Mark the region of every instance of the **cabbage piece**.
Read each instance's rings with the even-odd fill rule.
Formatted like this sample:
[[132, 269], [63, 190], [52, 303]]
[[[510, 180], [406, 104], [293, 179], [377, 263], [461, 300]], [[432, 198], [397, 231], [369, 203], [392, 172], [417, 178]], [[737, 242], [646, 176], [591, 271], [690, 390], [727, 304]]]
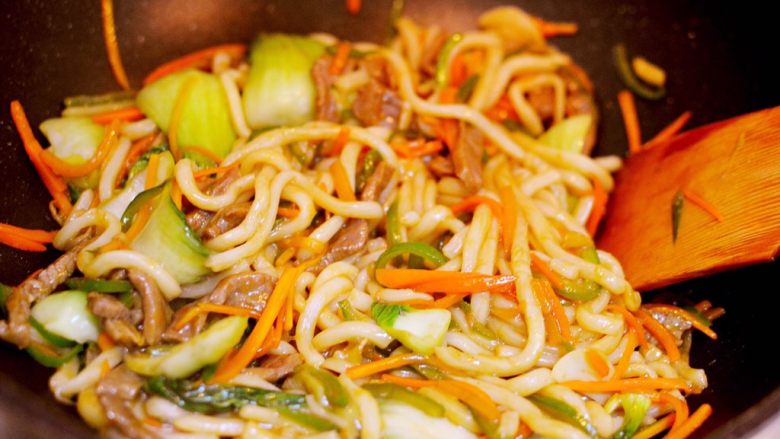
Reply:
[[[94, 156], [104, 136], [105, 128], [95, 123], [88, 117], [65, 117], [48, 119], [41, 123], [40, 129], [49, 141], [50, 146], [47, 150], [59, 158], [70, 164], [77, 165], [84, 163]], [[99, 181], [99, 171], [97, 170], [85, 176], [68, 180], [76, 188], [81, 190], [96, 187]]]
[[174, 107], [182, 87], [187, 81], [194, 78], [195, 83], [188, 97], [184, 103], [178, 126], [177, 140], [179, 148], [183, 150], [190, 146], [196, 146], [208, 149], [223, 158], [229, 153], [236, 138], [232, 125], [228, 100], [218, 79], [213, 75], [192, 69], [171, 74], [144, 87], [137, 96], [137, 103], [142, 112], [154, 121], [164, 132], [168, 133]]
[[585, 145], [586, 138], [593, 122], [592, 116], [588, 114], [582, 114], [567, 118], [554, 125], [539, 137], [539, 141], [548, 146], [566, 151], [573, 152], [582, 153]]
[[249, 126], [254, 129], [275, 126], [290, 126], [302, 124], [313, 119], [316, 92], [311, 73], [313, 63], [325, 52], [325, 46], [318, 42], [305, 37], [281, 34], [265, 34], [258, 37], [252, 48], [250, 58], [251, 67], [248, 80], [244, 88], [243, 97], [243, 104]]
[[[102, 209], [120, 219], [129, 205], [145, 188], [147, 170], [143, 169], [128, 180], [123, 189], [101, 205]], [[174, 166], [173, 156], [168, 152], [164, 152], [160, 154], [160, 159], [155, 180], [153, 185], [155, 186], [172, 177]]]
[[71, 290], [53, 294], [38, 301], [32, 309], [32, 317], [36, 320], [48, 331], [56, 335], [81, 343], [97, 340], [99, 333], [99, 323], [96, 317], [89, 311], [87, 301], [87, 293], [82, 291]]
[[435, 439], [464, 439], [477, 438], [474, 434], [462, 427], [454, 425], [445, 418], [439, 418], [428, 416], [421, 411], [409, 405], [397, 402], [385, 400], [380, 403], [380, 412], [382, 420], [384, 438], [399, 438], [412, 439], [416, 438]]
[[405, 346], [415, 352], [423, 354], [429, 354], [433, 352], [434, 348], [442, 344], [450, 322], [451, 316], [449, 310], [437, 309], [417, 310], [408, 306], [375, 303], [372, 307], [372, 314], [377, 323], [381, 327]]

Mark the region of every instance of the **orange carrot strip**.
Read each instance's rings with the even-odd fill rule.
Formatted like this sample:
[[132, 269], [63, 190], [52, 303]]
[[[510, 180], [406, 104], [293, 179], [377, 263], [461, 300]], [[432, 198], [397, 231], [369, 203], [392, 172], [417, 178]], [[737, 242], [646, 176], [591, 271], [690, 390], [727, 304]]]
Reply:
[[72, 208], [70, 201], [66, 193], [68, 187], [61, 178], [53, 173], [49, 167], [40, 159], [40, 154], [43, 150], [33, 133], [21, 103], [17, 100], [13, 100], [10, 105], [10, 109], [13, 120], [24, 146], [25, 151], [36, 169], [43, 183], [53, 198], [56, 205], [63, 214], [68, 214]]
[[34, 252], [42, 252], [46, 250], [46, 246], [39, 242], [15, 235], [0, 232], [0, 243], [19, 250]]
[[75, 178], [85, 176], [98, 169], [103, 162], [107, 157], [117, 141], [119, 134], [119, 121], [115, 119], [111, 123], [106, 129], [103, 139], [97, 149], [94, 156], [82, 164], [76, 165], [71, 164], [59, 158], [52, 153], [46, 150], [42, 151], [40, 155], [41, 160], [55, 173], [66, 178]]
[[638, 432], [634, 435], [632, 439], [651, 439], [655, 437], [662, 432], [668, 429], [674, 424], [675, 414], [669, 414], [646, 428]]
[[577, 23], [569, 22], [549, 22], [537, 17], [533, 17], [534, 23], [545, 38], [549, 38], [559, 36], [570, 36], [575, 35], [578, 31], [578, 27]]
[[456, 304], [464, 298], [467, 294], [447, 294], [440, 298], [432, 301], [428, 301], [419, 299], [410, 300], [402, 302], [402, 304], [423, 309], [431, 309], [435, 308], [446, 309]]
[[541, 274], [548, 279], [554, 288], [559, 289], [563, 287], [562, 281], [558, 275], [550, 268], [546, 262], [533, 253], [531, 253], [531, 261], [533, 269]]
[[533, 431], [526, 423], [521, 421], [517, 431], [515, 434], [515, 439], [521, 439], [528, 438], [532, 436], [534, 432]]
[[644, 349], [648, 348], [647, 340], [644, 333], [644, 329], [641, 323], [634, 314], [629, 311], [622, 305], [613, 304], [607, 306], [607, 310], [613, 312], [617, 312], [623, 315], [626, 324], [635, 331], [639, 345]]
[[174, 329], [179, 330], [185, 326], [196, 317], [201, 314], [216, 313], [228, 315], [234, 315], [251, 317], [256, 319], [260, 318], [260, 314], [250, 309], [226, 305], [222, 305], [210, 303], [201, 303], [189, 309], [175, 325]]
[[228, 381], [235, 376], [251, 362], [257, 352], [262, 346], [270, 331], [272, 326], [283, 306], [285, 301], [290, 294], [299, 275], [309, 267], [319, 262], [319, 257], [306, 262], [296, 267], [292, 267], [285, 270], [276, 285], [266, 304], [261, 316], [257, 321], [252, 331], [238, 351], [219, 367], [210, 382], [221, 383]]
[[222, 163], [222, 158], [212, 151], [206, 148], [197, 146], [188, 146], [182, 149], [184, 152], [191, 151], [202, 155], [209, 158], [211, 160], [218, 166]]
[[401, 377], [388, 374], [383, 374], [380, 378], [384, 381], [408, 387], [415, 388], [432, 387], [449, 394], [462, 401], [479, 413], [490, 420], [498, 420], [500, 413], [495, 404], [489, 396], [482, 390], [470, 384], [464, 382], [453, 380], [425, 380]]
[[288, 247], [302, 248], [315, 253], [324, 253], [327, 249], [327, 244], [317, 239], [306, 236], [295, 236], [286, 238], [279, 241], [280, 245]]
[[447, 272], [419, 269], [383, 269], [376, 269], [375, 275], [378, 282], [389, 288], [411, 288], [421, 292], [459, 294], [463, 294], [483, 291], [498, 292], [503, 291], [514, 285], [515, 277], [511, 275], [487, 275], [476, 273]]
[[112, 348], [116, 345], [113, 339], [105, 332], [101, 332], [97, 339], [97, 343], [101, 351], [104, 352]]
[[123, 168], [115, 181], [122, 182], [132, 166], [137, 162], [140, 157], [150, 149], [158, 133], [152, 133], [137, 140], [132, 144], [125, 161]]
[[682, 192], [685, 197], [694, 204], [699, 207], [710, 215], [719, 222], [722, 222], [724, 219], [723, 215], [719, 212], [715, 206], [708, 202], [700, 196], [693, 192], [688, 189], [684, 189]]
[[102, 0], [101, 5], [103, 29], [103, 34], [109, 62], [115, 79], [120, 87], [125, 90], [130, 90], [129, 82], [122, 62], [116, 34], [113, 4], [113, 0]]
[[651, 144], [669, 139], [679, 133], [688, 122], [692, 115], [691, 111], [686, 111], [663, 129], [644, 145], [645, 148], [649, 147]]
[[237, 59], [242, 58], [245, 54], [248, 47], [244, 44], [224, 44], [200, 50], [168, 62], [156, 68], [143, 80], [143, 84], [147, 85], [161, 78], [177, 71], [189, 68], [207, 68], [211, 63], [214, 56], [221, 52], [227, 53], [233, 59]]
[[351, 132], [349, 128], [345, 127], [342, 127], [334, 140], [328, 156], [339, 156], [347, 142], [349, 141]]
[[335, 188], [339, 199], [346, 201], [356, 201], [356, 197], [353, 191], [345, 169], [340, 160], [336, 160], [331, 167], [330, 171], [333, 177]]
[[280, 267], [292, 259], [296, 252], [296, 249], [292, 247], [289, 247], [282, 252], [276, 259], [274, 263], [275, 267]]
[[103, 253], [115, 250], [124, 249], [128, 248], [124, 240], [118, 237], [112, 239], [109, 243], [99, 248], [99, 253]]
[[638, 153], [641, 149], [641, 134], [637, 112], [636, 110], [634, 97], [632, 93], [626, 90], [623, 90], [618, 93], [618, 102], [621, 110], [625, 128], [628, 141], [629, 150], [631, 154]]
[[343, 41], [338, 43], [335, 54], [329, 67], [329, 74], [332, 76], [339, 76], [343, 71], [349, 58], [349, 55], [351, 51], [351, 43]]
[[625, 349], [614, 370], [612, 378], [613, 381], [621, 379], [623, 374], [625, 373], [630, 363], [631, 356], [636, 348], [637, 346], [637, 334], [633, 327], [629, 327], [628, 338]]
[[351, 15], [355, 15], [359, 14], [360, 11], [362, 6], [362, 1], [360, 0], [346, 0], [346, 6], [347, 10]]
[[233, 170], [238, 168], [239, 164], [238, 162], [231, 165], [222, 167], [209, 168], [194, 172], [193, 176], [196, 180], [207, 176], [214, 175], [220, 175], [225, 174]]
[[441, 151], [444, 147], [443, 143], [439, 140], [435, 140], [422, 143], [422, 140], [416, 140], [409, 142], [394, 142], [390, 145], [399, 156], [406, 159], [423, 157], [423, 156], [436, 154]]
[[605, 214], [608, 201], [608, 196], [598, 179], [592, 178], [594, 200], [590, 215], [586, 223], [586, 227], [591, 236], [594, 236], [602, 219]]
[[183, 195], [180, 188], [178, 184], [174, 179], [172, 183], [171, 192], [170, 196], [176, 207], [180, 210], [182, 209], [182, 203]]
[[534, 295], [539, 303], [544, 318], [545, 330], [549, 344], [556, 345], [562, 341], [562, 337], [552, 314], [552, 307], [548, 298], [541, 290], [540, 283], [533, 279], [532, 282], [532, 288]]
[[452, 211], [455, 215], [465, 212], [473, 211], [478, 205], [483, 204], [487, 205], [492, 212], [495, 218], [501, 219], [503, 215], [503, 208], [497, 201], [489, 197], [476, 195], [473, 195], [465, 198], [460, 202], [450, 207]]
[[175, 100], [174, 106], [171, 114], [168, 133], [169, 148], [175, 159], [181, 158], [178, 143], [178, 130], [181, 117], [187, 101], [191, 93], [200, 78], [197, 77], [188, 78], [181, 87]]
[[145, 424], [150, 426], [154, 428], [157, 428], [162, 427], [162, 422], [156, 418], [148, 415], [144, 417], [143, 422]]
[[644, 326], [659, 342], [662, 345], [668, 356], [670, 361], [674, 362], [680, 359], [680, 353], [673, 335], [660, 323], [648, 313], [641, 309], [636, 311], [637, 316]]
[[632, 378], [610, 381], [568, 381], [560, 383], [574, 391], [590, 393], [624, 392], [639, 391], [668, 390], [675, 390], [673, 389], [685, 390], [690, 388], [684, 380], [676, 378]]
[[99, 124], [106, 125], [110, 123], [114, 120], [131, 121], [136, 121], [144, 118], [146, 116], [136, 107], [129, 107], [92, 116], [92, 121]]
[[26, 239], [42, 243], [51, 243], [57, 232], [55, 231], [48, 231], [37, 229], [28, 229], [2, 223], [0, 223], [0, 233], [6, 234], [10, 234], [22, 237]]
[[712, 414], [712, 407], [708, 404], [705, 403], [700, 406], [681, 426], [667, 435], [665, 439], [685, 439], [703, 424]]
[[513, 191], [510, 187], [504, 186], [499, 191], [503, 209], [503, 214], [501, 217], [502, 239], [503, 247], [506, 254], [510, 255], [514, 237], [515, 227], [517, 219], [517, 207]]
[[660, 402], [671, 406], [675, 411], [675, 415], [674, 422], [670, 431], [673, 432], [679, 428], [688, 418], [689, 414], [689, 409], [686, 401], [667, 393], [659, 393], [656, 399]]
[[299, 209], [293, 208], [279, 207], [277, 210], [277, 215], [282, 217], [289, 218], [293, 218], [297, 217], [300, 213]]
[[155, 184], [158, 172], [159, 165], [160, 161], [160, 154], [153, 154], [149, 159], [147, 167], [147, 172], [145, 180], [145, 189], [151, 189]]
[[686, 310], [671, 305], [661, 304], [646, 304], [644, 308], [653, 310], [653, 309], [673, 314], [684, 319], [692, 324], [692, 326], [706, 335], [713, 340], [717, 340], [717, 334], [710, 328], [705, 325]]
[[285, 308], [285, 317], [284, 330], [288, 331], [292, 330], [294, 326], [293, 317], [294, 319], [294, 294], [291, 292], [288, 297]]
[[601, 355], [596, 351], [592, 349], [587, 349], [585, 352], [585, 359], [588, 364], [596, 373], [601, 379], [609, 375], [609, 366]]
[[425, 357], [418, 354], [410, 353], [405, 354], [396, 355], [349, 368], [346, 372], [348, 377], [355, 379], [367, 377], [379, 373], [409, 365], [424, 363]]
[[535, 293], [544, 300], [548, 311], [545, 315], [550, 317], [550, 321], [555, 327], [556, 333], [565, 340], [571, 342], [571, 333], [568, 319], [558, 297], [547, 279], [532, 279], [532, 287]]

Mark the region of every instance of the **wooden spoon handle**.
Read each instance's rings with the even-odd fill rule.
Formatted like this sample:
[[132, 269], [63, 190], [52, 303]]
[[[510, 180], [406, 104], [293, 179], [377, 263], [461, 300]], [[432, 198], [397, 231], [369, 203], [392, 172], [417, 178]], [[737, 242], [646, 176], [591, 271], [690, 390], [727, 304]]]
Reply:
[[[599, 247], [614, 254], [622, 264], [627, 278], [637, 290], [647, 290], [728, 269], [772, 260], [780, 251], [780, 106], [727, 120], [696, 129], [655, 145], [629, 158], [617, 177], [617, 186], [612, 196], [599, 241]], [[687, 189], [717, 208], [724, 218], [720, 222], [687, 199], [682, 208], [677, 241], [672, 240], [672, 204], [676, 193]]]

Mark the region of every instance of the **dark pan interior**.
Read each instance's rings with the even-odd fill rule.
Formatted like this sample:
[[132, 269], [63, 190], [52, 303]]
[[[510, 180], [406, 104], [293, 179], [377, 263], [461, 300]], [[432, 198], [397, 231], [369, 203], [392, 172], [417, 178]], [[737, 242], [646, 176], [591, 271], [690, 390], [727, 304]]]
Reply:
[[[693, 111], [693, 126], [780, 104], [780, 92], [773, 63], [772, 10], [745, 2], [640, 0], [627, 2], [600, 0], [562, 1], [529, 0], [515, 2], [530, 12], [550, 20], [579, 22], [578, 37], [553, 40], [592, 75], [602, 107], [601, 138], [597, 153], [623, 153], [626, 145], [614, 97], [621, 86], [612, 66], [610, 49], [616, 42], [626, 42], [630, 52], [641, 54], [665, 67], [669, 74], [669, 97], [663, 103], [638, 102], [638, 109], [646, 139], [686, 109]], [[116, 88], [105, 57], [98, 1], [5, 0], [0, 7], [0, 52], [3, 74], [0, 83], [0, 170], [0, 222], [52, 229], [46, 205], [49, 198], [23, 153], [6, 108], [11, 99], [21, 99], [34, 126], [58, 111], [63, 96], [105, 92]], [[358, 18], [346, 14], [343, 0], [272, 1], [228, 0], [116, 0], [117, 28], [124, 61], [132, 83], [139, 84], [144, 74], [165, 60], [219, 42], [248, 41], [260, 30], [296, 32], [327, 31], [348, 39], [382, 41], [388, 33], [391, 0], [366, 1]], [[715, 414], [696, 435], [712, 437], [739, 437], [780, 409], [779, 375], [770, 358], [774, 344], [778, 263], [771, 263], [690, 282], [659, 292], [675, 300], [692, 301], [707, 298], [728, 312], [714, 327], [720, 336], [716, 343], [696, 333], [691, 364], [706, 368], [711, 385], [702, 395], [691, 398], [693, 407], [707, 401], [715, 407]], [[57, 404], [48, 394], [47, 381], [51, 371], [37, 365], [23, 353], [5, 344], [0, 345], [0, 437], [82, 437], [95, 435], [77, 419], [71, 408]], [[408, 0], [405, 13], [426, 24], [436, 23], [451, 31], [472, 28], [479, 11], [507, 2], [496, 1]], [[0, 281], [14, 284], [55, 257], [55, 252], [21, 253], [0, 245]]]

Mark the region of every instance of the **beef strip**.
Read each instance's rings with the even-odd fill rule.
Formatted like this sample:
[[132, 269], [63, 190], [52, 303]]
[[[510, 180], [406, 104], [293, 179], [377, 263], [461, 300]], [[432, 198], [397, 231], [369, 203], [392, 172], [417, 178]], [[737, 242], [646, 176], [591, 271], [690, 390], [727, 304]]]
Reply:
[[139, 332], [134, 325], [120, 319], [105, 319], [102, 324], [104, 330], [111, 338], [115, 342], [120, 345], [130, 347], [139, 347], [145, 345], [145, 339]]
[[269, 382], [274, 383], [286, 377], [294, 372], [297, 367], [304, 363], [301, 355], [297, 353], [282, 355], [270, 355], [265, 357], [262, 361], [259, 367], [252, 367], [245, 370], [249, 373], [257, 376]]
[[259, 313], [265, 308], [265, 304], [273, 289], [275, 282], [271, 276], [257, 272], [249, 272], [229, 276], [221, 280], [212, 293], [179, 309], [174, 315], [171, 323], [162, 335], [163, 340], [170, 342], [181, 342], [189, 339], [200, 332], [205, 326], [208, 317], [203, 313], [177, 330], [179, 322], [189, 310], [201, 303], [223, 304], [248, 309]]
[[120, 432], [122, 437], [133, 439], [153, 439], [161, 437], [134, 415], [131, 405], [134, 401], [142, 396], [141, 391], [143, 380], [124, 366], [119, 366], [111, 371], [99, 381], [96, 390], [101, 405], [109, 421], [110, 428], [116, 428]]
[[134, 269], [128, 269], [128, 277], [134, 288], [140, 295], [142, 299], [143, 316], [143, 333], [144, 339], [148, 345], [155, 345], [160, 341], [167, 324], [167, 318], [171, 312], [166, 300], [155, 283], [146, 274]]
[[367, 178], [360, 196], [362, 201], [378, 201], [380, 195], [395, 170], [385, 162], [380, 162], [375, 168], [373, 173]]
[[324, 121], [335, 122], [339, 122], [339, 116], [338, 105], [331, 91], [331, 88], [335, 82], [336, 77], [331, 75], [329, 71], [333, 58], [329, 55], [322, 55], [314, 64], [312, 68], [312, 77], [315, 84], [316, 94], [316, 100], [315, 104], [316, 114], [316, 119]]
[[219, 210], [216, 214], [212, 216], [201, 230], [200, 236], [204, 240], [210, 240], [238, 226], [245, 218], [251, 206], [251, 202], [239, 202], [227, 206]]
[[31, 327], [28, 322], [32, 304], [36, 301], [50, 294], [75, 271], [77, 255], [83, 245], [78, 245], [61, 256], [38, 274], [22, 282], [11, 294], [6, 303], [8, 315], [8, 322], [0, 321], [0, 338], [15, 344], [20, 348], [26, 348], [30, 341], [30, 333]]
[[451, 148], [451, 158], [455, 173], [465, 185], [467, 190], [473, 193], [478, 191], [482, 185], [482, 159], [484, 148], [482, 135], [479, 130], [463, 122], [461, 122], [457, 141], [454, 148]]
[[435, 155], [428, 164], [428, 168], [432, 174], [438, 178], [454, 175], [454, 167], [451, 160], [449, 156]]

